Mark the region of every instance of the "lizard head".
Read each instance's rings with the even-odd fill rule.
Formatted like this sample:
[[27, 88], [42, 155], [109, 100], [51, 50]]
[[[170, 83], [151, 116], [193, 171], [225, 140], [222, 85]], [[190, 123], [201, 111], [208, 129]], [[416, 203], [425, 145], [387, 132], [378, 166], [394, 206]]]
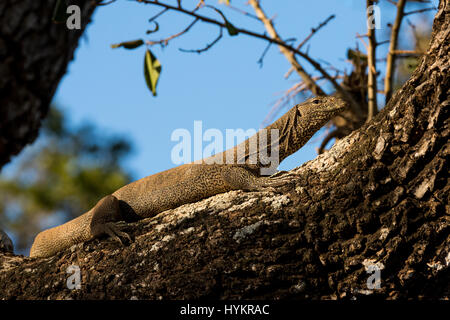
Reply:
[[348, 103], [344, 100], [340, 98], [332, 96], [321, 96], [312, 98], [297, 106], [298, 110], [302, 117], [324, 118], [329, 119], [335, 115], [343, 111], [348, 107]]

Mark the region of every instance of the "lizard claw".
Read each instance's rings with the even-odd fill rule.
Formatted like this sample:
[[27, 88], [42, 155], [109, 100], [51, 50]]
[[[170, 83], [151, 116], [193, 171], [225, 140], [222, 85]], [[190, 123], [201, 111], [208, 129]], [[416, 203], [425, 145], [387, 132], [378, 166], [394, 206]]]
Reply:
[[132, 241], [131, 237], [125, 232], [121, 231], [121, 229], [127, 224], [121, 223], [108, 222], [104, 224], [104, 228], [103, 232], [106, 234], [121, 245], [123, 245], [123, 243], [122, 239], [127, 239], [127, 240], [130, 244]]

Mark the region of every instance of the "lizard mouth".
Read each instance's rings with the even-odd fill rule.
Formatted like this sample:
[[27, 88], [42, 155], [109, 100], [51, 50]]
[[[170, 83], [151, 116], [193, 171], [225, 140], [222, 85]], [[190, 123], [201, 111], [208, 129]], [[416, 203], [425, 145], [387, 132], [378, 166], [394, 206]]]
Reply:
[[[330, 113], [337, 114], [343, 111], [347, 108], [347, 105], [338, 106], [332, 105], [321, 109], [315, 110], [308, 112], [308, 116], [313, 116], [313, 117], [324, 113], [325, 112]], [[304, 116], [303, 113], [302, 116]]]

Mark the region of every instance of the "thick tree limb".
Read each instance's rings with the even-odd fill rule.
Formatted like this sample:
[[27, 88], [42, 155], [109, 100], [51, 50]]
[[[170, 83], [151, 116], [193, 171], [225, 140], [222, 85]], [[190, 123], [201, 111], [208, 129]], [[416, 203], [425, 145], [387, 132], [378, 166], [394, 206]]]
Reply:
[[52, 24], [52, 17], [55, 1], [45, 1], [25, 0], [23, 1], [0, 1], [0, 168], [10, 160], [11, 156], [18, 154], [24, 146], [34, 141], [41, 126], [42, 119], [46, 116], [51, 100], [59, 82], [66, 70], [67, 65], [71, 60], [79, 39], [85, 29], [96, 6], [96, 2], [76, 0], [71, 4], [78, 4], [81, 9], [81, 30], [68, 30], [65, 24]]

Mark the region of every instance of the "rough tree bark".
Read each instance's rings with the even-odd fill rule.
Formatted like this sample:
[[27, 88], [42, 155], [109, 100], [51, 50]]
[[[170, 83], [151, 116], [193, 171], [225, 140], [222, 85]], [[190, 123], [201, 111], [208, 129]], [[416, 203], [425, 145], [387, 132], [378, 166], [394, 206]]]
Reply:
[[18, 154], [25, 145], [34, 141], [37, 136], [42, 120], [46, 115], [52, 98], [59, 82], [72, 58], [79, 39], [89, 21], [95, 7], [95, 1], [71, 1], [72, 4], [78, 4], [81, 9], [81, 30], [68, 30], [65, 24], [54, 24], [51, 19], [56, 0], [48, 1], [22, 0], [24, 1], [2, 0], [0, 4], [0, 168], [10, 160], [11, 156]]
[[[388, 105], [370, 122], [340, 141], [328, 152], [290, 172], [293, 182], [276, 191], [266, 190], [251, 192], [233, 191], [164, 212], [154, 217], [126, 226], [134, 241], [123, 248], [110, 240], [96, 240], [77, 245], [48, 259], [32, 259], [11, 254], [0, 255], [0, 297], [6, 299], [60, 298], [95, 299], [152, 299], [217, 298], [240, 299], [269, 298], [321, 299], [380, 298], [414, 298], [437, 299], [450, 297], [449, 181], [448, 174], [449, 146], [449, 43], [450, 23], [449, 0], [441, 0], [435, 19], [430, 47], [411, 79], [393, 96]], [[81, 271], [81, 289], [69, 290], [66, 285], [69, 265], [78, 265]], [[367, 284], [371, 265], [381, 270], [380, 289], [371, 289]]]

